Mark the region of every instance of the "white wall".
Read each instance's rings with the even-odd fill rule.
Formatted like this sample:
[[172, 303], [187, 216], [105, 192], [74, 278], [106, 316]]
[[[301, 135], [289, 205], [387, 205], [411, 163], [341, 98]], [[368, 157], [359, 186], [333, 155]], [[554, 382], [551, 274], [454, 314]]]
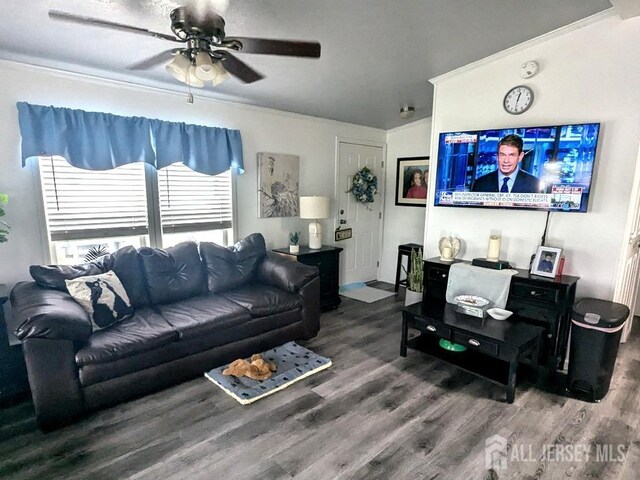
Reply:
[[[264, 151], [300, 155], [300, 194], [305, 195], [325, 195], [335, 198], [335, 145], [338, 136], [384, 143], [386, 133], [381, 130], [250, 106], [198, 98], [193, 105], [186, 104], [185, 95], [154, 89], [111, 82], [0, 61], [1, 88], [0, 95], [0, 190], [10, 195], [6, 220], [12, 227], [8, 243], [0, 245], [0, 282], [9, 284], [29, 278], [28, 265], [44, 263], [46, 257], [38, 211], [41, 207], [36, 200], [36, 188], [30, 168], [21, 168], [20, 141], [16, 105], [18, 101], [126, 115], [134, 115], [213, 126], [221, 126], [240, 130], [243, 139], [245, 174], [237, 178], [237, 233], [240, 238], [252, 232], [263, 232], [270, 248], [288, 245], [288, 231], [299, 230], [303, 231], [303, 244], [308, 241], [307, 222], [298, 218], [276, 219], [257, 219], [257, 152]], [[324, 243], [332, 243], [333, 218], [323, 221]]]
[[[640, 136], [640, 57], [635, 46], [640, 45], [640, 18], [622, 20], [613, 16], [601, 16], [598, 20], [543, 42], [531, 42], [527, 48], [515, 48], [470, 68], [437, 79], [434, 103], [434, 138], [431, 158], [437, 158], [437, 133], [464, 129], [542, 125], [577, 122], [602, 122], [596, 167], [588, 214], [555, 213], [551, 215], [547, 244], [565, 249], [567, 259], [565, 273], [581, 276], [577, 295], [612, 299]], [[467, 246], [462, 258], [486, 257], [489, 234], [496, 233], [503, 235], [501, 257], [522, 268], [528, 268], [529, 259], [539, 244], [545, 221], [545, 212], [433, 207], [428, 209], [425, 239], [428, 255], [436, 255], [439, 236], [455, 229]], [[507, 114], [502, 109], [503, 95], [512, 87], [522, 83], [532, 86], [536, 97], [533, 107], [520, 117]], [[528, 60], [537, 60], [541, 66], [540, 74], [524, 81], [519, 76], [519, 65]]]
[[385, 206], [383, 215], [384, 221], [384, 233], [379, 274], [379, 280], [394, 283], [396, 271], [398, 245], [406, 243], [416, 243], [421, 244], [424, 237], [425, 209], [420, 207], [395, 206], [395, 198], [397, 167], [397, 159], [403, 157], [429, 156], [431, 137], [431, 118], [427, 118], [387, 131], [387, 138]]

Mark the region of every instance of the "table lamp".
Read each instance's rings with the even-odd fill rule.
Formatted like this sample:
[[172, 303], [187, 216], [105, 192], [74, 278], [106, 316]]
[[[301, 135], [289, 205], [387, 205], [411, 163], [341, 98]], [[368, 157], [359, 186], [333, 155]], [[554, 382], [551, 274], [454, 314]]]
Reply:
[[300, 218], [305, 219], [314, 219], [309, 225], [309, 249], [319, 249], [322, 247], [321, 226], [317, 219], [325, 219], [330, 217], [330, 201], [329, 197], [319, 196], [308, 196], [304, 197], [300, 197]]

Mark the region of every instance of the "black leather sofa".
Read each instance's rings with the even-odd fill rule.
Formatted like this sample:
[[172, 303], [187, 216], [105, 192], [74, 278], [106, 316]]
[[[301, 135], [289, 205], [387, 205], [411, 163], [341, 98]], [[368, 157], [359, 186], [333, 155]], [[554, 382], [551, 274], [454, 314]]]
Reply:
[[[11, 292], [16, 335], [22, 342], [32, 396], [38, 421], [42, 428], [49, 429], [68, 424], [85, 412], [115, 404], [199, 375], [214, 367], [290, 341], [314, 337], [319, 329], [319, 306], [320, 282], [317, 269], [267, 253], [262, 235], [254, 234], [228, 248], [209, 243], [183, 243], [166, 250], [126, 247], [90, 263], [77, 266], [31, 266], [31, 273], [36, 281], [18, 283]], [[134, 315], [106, 329], [93, 332], [88, 314], [67, 292], [64, 280], [109, 271], [114, 271], [122, 283], [135, 310]]]

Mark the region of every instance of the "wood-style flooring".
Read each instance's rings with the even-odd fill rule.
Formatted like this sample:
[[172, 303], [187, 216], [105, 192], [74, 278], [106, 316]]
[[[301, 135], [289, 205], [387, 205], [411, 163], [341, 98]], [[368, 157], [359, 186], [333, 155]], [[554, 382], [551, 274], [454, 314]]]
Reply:
[[[640, 332], [637, 328], [629, 343], [622, 345], [611, 390], [602, 403], [587, 403], [544, 391], [528, 383], [519, 386], [514, 404], [504, 403], [504, 389], [410, 350], [406, 359], [399, 356], [402, 294], [371, 304], [345, 299], [339, 309], [322, 315], [320, 335], [304, 344], [321, 355], [332, 357], [333, 367], [249, 406], [242, 406], [203, 377], [94, 414], [74, 425], [45, 435], [36, 428], [32, 406], [28, 401], [0, 410], [0, 478], [45, 480], [52, 479], [221, 479], [444, 479], [448, 480], [497, 479], [640, 479]], [[488, 470], [485, 466], [485, 440], [496, 433], [509, 440], [507, 469]], [[613, 448], [614, 460], [622, 450], [624, 461], [600, 461], [595, 449]], [[590, 458], [577, 454], [590, 447]], [[378, 284], [379, 288], [392, 289], [390, 285]]]

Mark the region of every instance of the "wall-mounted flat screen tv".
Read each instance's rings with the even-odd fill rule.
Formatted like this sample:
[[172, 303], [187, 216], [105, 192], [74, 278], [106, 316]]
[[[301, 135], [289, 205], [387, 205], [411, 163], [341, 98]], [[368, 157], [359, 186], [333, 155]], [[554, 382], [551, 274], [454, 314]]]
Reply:
[[439, 137], [438, 161], [436, 170], [435, 205], [442, 206], [529, 209], [568, 212], [586, 212], [591, 188], [600, 123], [497, 129], [441, 133]]

